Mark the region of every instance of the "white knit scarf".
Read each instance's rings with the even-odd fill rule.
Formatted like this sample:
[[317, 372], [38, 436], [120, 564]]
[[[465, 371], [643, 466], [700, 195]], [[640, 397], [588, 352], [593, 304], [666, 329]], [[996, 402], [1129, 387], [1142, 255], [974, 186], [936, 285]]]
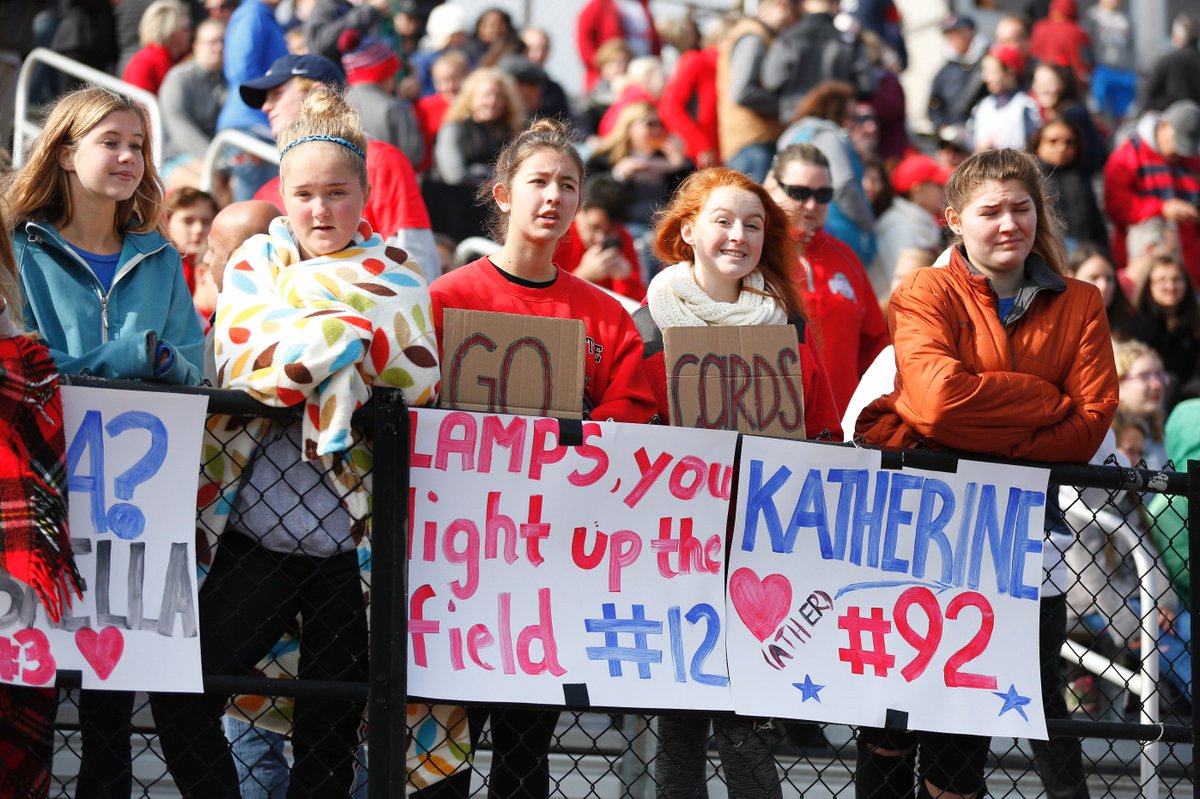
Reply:
[[659, 328], [702, 326], [738, 326], [768, 324], [786, 324], [787, 317], [785, 312], [772, 297], [765, 292], [765, 280], [757, 268], [742, 280], [742, 287], [736, 303], [719, 302], [712, 299], [697, 283], [690, 262], [680, 262], [664, 269], [653, 278], [648, 289], [648, 303], [652, 317]]

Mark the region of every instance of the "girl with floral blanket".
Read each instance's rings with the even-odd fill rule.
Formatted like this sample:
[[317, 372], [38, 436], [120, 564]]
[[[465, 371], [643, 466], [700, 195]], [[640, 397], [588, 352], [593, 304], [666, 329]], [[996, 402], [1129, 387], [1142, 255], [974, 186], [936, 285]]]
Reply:
[[[358, 118], [338, 95], [320, 86], [306, 97], [298, 118], [281, 136], [281, 179], [286, 216], [274, 220], [267, 233], [252, 237], [232, 256], [226, 270], [214, 328], [218, 386], [243, 390], [266, 404], [304, 407], [299, 421], [276, 425], [249, 454], [234, 455], [236, 492], [212, 567], [200, 592], [201, 650], [206, 674], [247, 674], [301, 615], [299, 678], [363, 682], [367, 679], [367, 621], [356, 543], [368, 530], [371, 458], [365, 442], [350, 426], [352, 413], [369, 398], [373, 385], [401, 388], [410, 406], [434, 401], [438, 383], [436, 344], [429, 321], [429, 292], [419, 266], [402, 250], [389, 246], [360, 219], [368, 194], [364, 136]], [[237, 773], [220, 722], [228, 696], [208, 694], [156, 696], [154, 707], [169, 768], [184, 797], [239, 797]], [[295, 702], [290, 796], [348, 795], [353, 781], [353, 760], [363, 708], [361, 703], [301, 697]]]

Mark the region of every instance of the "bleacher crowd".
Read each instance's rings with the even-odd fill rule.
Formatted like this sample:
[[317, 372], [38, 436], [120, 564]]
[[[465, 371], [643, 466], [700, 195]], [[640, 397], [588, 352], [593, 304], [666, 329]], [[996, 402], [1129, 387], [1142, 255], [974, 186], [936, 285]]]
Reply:
[[[660, 329], [675, 326], [800, 323], [807, 433], [873, 445], [930, 446], [1034, 460], [1180, 466], [1200, 448], [1200, 16], [1174, 18], [1160, 54], [1137, 53], [1129, 12], [1120, 1], [1033, 0], [986, 31], [967, 9], [951, 9], [941, 24], [945, 61], [931, 82], [928, 109], [912, 109], [900, 79], [908, 64], [904, 22], [892, 0], [760, 0], [748, 16], [699, 11], [657, 20], [645, 0], [586, 0], [572, 36], [517, 22], [500, 7], [473, 15], [453, 0], [44, 0], [0, 3], [0, 136], [11, 137], [16, 73], [32, 46], [48, 47], [157, 96], [164, 129], [151, 131], [138, 103], [40, 66], [29, 89], [43, 130], [6, 178], [0, 280], [0, 416], [24, 449], [0, 452], [16, 477], [0, 474], [0, 566], [34, 586], [53, 613], [79, 586], [53, 520], [29, 492], [63, 503], [62, 432], [52, 430], [57, 399], [43, 390], [60, 373], [239, 389], [266, 403], [307, 406], [304, 418], [268, 433], [232, 419], [208, 425], [222, 449], [223, 512], [204, 509], [213, 540], [200, 601], [205, 672], [235, 674], [273, 667], [315, 679], [365, 680], [367, 632], [358, 553], [366, 533], [369, 454], [348, 418], [378, 384], [401, 388], [412, 406], [436, 402], [443, 313], [447, 307], [582, 319], [598, 354], [587, 360], [586, 417], [669, 424]], [[1090, 672], [1060, 673], [1056, 652], [1067, 635], [1127, 663], [1140, 662], [1138, 571], [1095, 512], [1108, 509], [1156, 553], [1170, 580], [1158, 602], [1164, 691], [1181, 712], [1192, 692], [1186, 515], [1178, 503], [1064, 488], [1047, 524], [1065, 570], [1043, 584], [1043, 695], [1049, 717], [1098, 714], [1101, 691]], [[150, 697], [169, 770], [185, 797], [348, 795], [365, 785], [359, 704], [311, 699], [261, 706], [212, 695]], [[493, 796], [546, 797], [555, 712], [418, 706], [412, 724], [437, 728], [409, 769], [418, 796], [468, 794], [471, 750], [490, 721]], [[957, 740], [914, 739], [859, 736], [858, 796], [979, 794], [978, 748]], [[46, 795], [55, 695], [47, 690], [0, 689], [0, 795]], [[132, 694], [84, 690], [79, 707], [83, 752], [76, 797], [130, 796]], [[754, 719], [713, 721], [731, 796], [781, 796], [770, 747]], [[657, 762], [660, 797], [700, 795], [708, 720], [663, 718]], [[1035, 749], [1037, 769], [1052, 797], [1087, 797], [1077, 741], [1054, 739]], [[231, 129], [278, 149], [278, 164], [229, 145], [208, 176], [201, 169], [214, 136]], [[547, 69], [551, 47], [572, 49], [583, 64], [583, 85], [563, 86]], [[372, 295], [315, 327], [305, 324], [314, 307], [356, 289]], [[905, 392], [916, 382], [953, 387], [917, 399]], [[990, 345], [963, 344], [942, 314]], [[1076, 514], [1073, 536], [1051, 528]]]

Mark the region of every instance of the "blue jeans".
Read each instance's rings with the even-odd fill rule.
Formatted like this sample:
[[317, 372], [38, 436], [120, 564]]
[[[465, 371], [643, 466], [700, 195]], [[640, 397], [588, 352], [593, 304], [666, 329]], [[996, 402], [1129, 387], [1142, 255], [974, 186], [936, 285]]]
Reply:
[[227, 715], [224, 719], [225, 734], [230, 743], [243, 799], [285, 799], [289, 785], [290, 767], [284, 753], [286, 736], [251, 724]]
[[1095, 68], [1092, 76], [1091, 91], [1098, 109], [1105, 116], [1113, 120], [1119, 120], [1125, 117], [1135, 96], [1137, 83], [1136, 73], [1131, 70], [1122, 70], [1107, 66], [1100, 65]]
[[728, 159], [725, 166], [742, 172], [752, 179], [759, 183], [763, 182], [769, 171], [775, 154], [775, 144], [770, 142], [749, 145], [740, 150]]

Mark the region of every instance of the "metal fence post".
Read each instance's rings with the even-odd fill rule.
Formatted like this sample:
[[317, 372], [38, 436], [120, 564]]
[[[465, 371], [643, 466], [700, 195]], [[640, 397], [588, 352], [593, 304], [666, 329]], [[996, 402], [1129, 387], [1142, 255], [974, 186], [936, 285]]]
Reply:
[[[1183, 610], [1194, 615], [1196, 603], [1200, 597], [1200, 572], [1193, 561], [1200, 550], [1200, 461], [1190, 459], [1187, 463], [1188, 552], [1189, 572], [1189, 607]], [[1191, 688], [1192, 708], [1192, 750], [1191, 767], [1193, 771], [1192, 788], [1193, 799], [1200, 799], [1200, 780], [1195, 779], [1195, 769], [1200, 766], [1200, 737], [1197, 733], [1195, 723], [1200, 717], [1200, 696], [1195, 689], [1194, 675]], [[1194, 664], [1200, 651], [1194, 634], [1190, 642], [1190, 656]]]
[[409, 420], [406, 406], [400, 391], [377, 389], [374, 393], [374, 416], [371, 597], [370, 692], [368, 746], [371, 753], [368, 771], [368, 794], [371, 799], [386, 799], [405, 795], [406, 771], [405, 762], [407, 719], [406, 704], [406, 548], [409, 468]]

